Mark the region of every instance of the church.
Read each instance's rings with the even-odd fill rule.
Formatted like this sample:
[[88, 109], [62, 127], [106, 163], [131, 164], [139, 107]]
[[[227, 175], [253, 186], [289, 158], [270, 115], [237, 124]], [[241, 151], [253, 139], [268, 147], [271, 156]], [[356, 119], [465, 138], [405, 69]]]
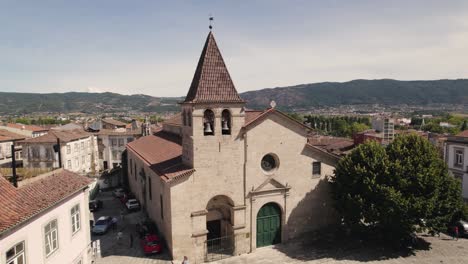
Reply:
[[257, 248], [286, 242], [290, 239], [315, 231], [335, 221], [336, 217], [331, 208], [326, 177], [333, 174], [335, 159], [308, 142], [309, 128], [276, 109], [273, 101], [270, 108], [262, 110], [250, 110], [245, 107], [246, 103], [238, 94], [211, 30], [207, 37], [188, 93], [181, 105], [181, 114], [166, 121], [161, 129], [127, 144], [127, 160], [129, 187], [136, 196], [150, 219], [155, 222], [170, 254], [175, 259], [182, 259], [185, 255], [195, 264], [252, 252]]

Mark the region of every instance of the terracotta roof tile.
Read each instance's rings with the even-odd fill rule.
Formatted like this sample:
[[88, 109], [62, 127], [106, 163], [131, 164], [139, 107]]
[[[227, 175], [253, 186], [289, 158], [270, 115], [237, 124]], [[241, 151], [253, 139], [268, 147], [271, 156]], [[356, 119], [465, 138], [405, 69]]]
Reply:
[[354, 147], [354, 143], [352, 139], [338, 137], [328, 136], [316, 135], [308, 138], [308, 143], [309, 145], [317, 147], [331, 153], [338, 155], [346, 154], [348, 150], [352, 149]]
[[236, 90], [217, 45], [212, 32], [211, 31], [208, 35], [202, 52], [189, 90], [184, 102], [189, 103], [202, 103], [225, 102], [237, 102], [242, 103], [244, 102], [240, 97]]
[[257, 111], [252, 111], [250, 110], [246, 111], [246, 118], [245, 123], [243, 127], [244, 129], [248, 129], [256, 123], [261, 121], [268, 117], [269, 115], [274, 114], [281, 117], [289, 120], [293, 122], [292, 123], [300, 126], [307, 130], [311, 130], [311, 128], [292, 118], [286, 114], [274, 108], [269, 108], [266, 110], [261, 112]]
[[31, 138], [21, 141], [21, 143], [55, 143], [57, 142], [57, 138], [60, 138], [61, 143], [62, 142], [68, 142], [88, 137], [92, 135], [91, 133], [83, 132], [85, 131], [75, 130], [65, 130], [63, 131], [51, 130], [45, 135], [33, 138]]
[[264, 111], [260, 110], [246, 110], [245, 113], [245, 124], [247, 124], [258, 118]]
[[37, 214], [47, 209], [83, 189], [93, 181], [86, 177], [64, 170], [58, 170], [49, 175], [18, 188], [13, 187], [12, 184], [0, 175], [0, 233], [35, 216]]
[[0, 136], [2, 136], [10, 138], [14, 140], [19, 140], [27, 138], [23, 135], [18, 134], [13, 132], [7, 131], [9, 130], [0, 129]]
[[465, 130], [461, 132], [456, 135], [456, 136], [461, 137], [468, 137], [468, 130]]
[[18, 124], [8, 123], [7, 126], [8, 127], [19, 129], [36, 132], [44, 131], [48, 131], [49, 129], [47, 128], [34, 125], [28, 125]]
[[168, 124], [180, 126], [182, 125], [182, 118], [180, 113], [176, 114], [167, 119], [162, 123], [167, 124]]
[[93, 134], [100, 135], [108, 135], [123, 136], [127, 135], [128, 136], [138, 136], [142, 134], [142, 131], [138, 129], [134, 130], [126, 130], [126, 129], [121, 131], [117, 130], [109, 129], [100, 129], [99, 131], [95, 132], [93, 132]]
[[191, 173], [195, 170], [187, 166], [182, 163], [182, 150], [181, 139], [179, 136], [163, 131], [158, 131], [152, 135], [146, 136], [127, 144], [127, 148], [142, 158], [148, 165], [148, 166], [165, 180], [170, 180], [178, 176]]
[[100, 121], [117, 126], [125, 126], [128, 124], [121, 122], [121, 121], [110, 118], [105, 118]]

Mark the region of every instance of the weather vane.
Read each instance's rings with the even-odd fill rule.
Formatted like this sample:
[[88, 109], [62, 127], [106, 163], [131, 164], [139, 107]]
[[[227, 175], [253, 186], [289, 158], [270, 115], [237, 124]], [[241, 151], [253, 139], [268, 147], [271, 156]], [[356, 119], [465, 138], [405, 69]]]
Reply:
[[211, 31], [213, 27], [212, 26], [212, 22], [214, 19], [212, 15], [210, 13], [209, 20], [209, 27], [210, 31]]

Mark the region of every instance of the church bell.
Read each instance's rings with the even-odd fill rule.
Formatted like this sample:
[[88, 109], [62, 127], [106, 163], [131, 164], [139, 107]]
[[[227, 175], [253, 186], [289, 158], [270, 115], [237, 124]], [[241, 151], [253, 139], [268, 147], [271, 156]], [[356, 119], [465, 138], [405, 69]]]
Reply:
[[228, 121], [223, 121], [222, 131], [223, 130], [224, 131], [228, 131], [229, 129], [227, 122]]
[[204, 133], [211, 133], [213, 132], [211, 127], [211, 123], [210, 122], [206, 122], [205, 125]]

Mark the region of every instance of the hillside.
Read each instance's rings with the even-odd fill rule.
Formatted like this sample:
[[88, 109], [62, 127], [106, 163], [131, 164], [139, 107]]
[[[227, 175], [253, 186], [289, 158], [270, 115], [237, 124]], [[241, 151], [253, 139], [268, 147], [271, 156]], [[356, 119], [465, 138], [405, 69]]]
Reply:
[[249, 107], [263, 107], [267, 106], [271, 100], [275, 100], [278, 106], [284, 109], [309, 109], [314, 107], [346, 105], [367, 104], [398, 105], [406, 104], [411, 105], [446, 104], [468, 104], [468, 79], [425, 81], [401, 81], [386, 79], [380, 80], [355, 80], [343, 83], [331, 82], [308, 84], [252, 91], [241, 94], [242, 98], [249, 102]]
[[146, 95], [122, 95], [114, 93], [80, 93], [76, 92], [43, 94], [27, 93], [8, 93], [0, 92], [0, 113], [8, 113], [10, 114], [17, 113], [50, 112], [63, 113], [71, 112], [100, 113], [138, 111], [149, 112], [156, 112], [177, 111], [178, 107], [177, 102], [181, 101], [181, 98], [158, 98]]
[[[382, 80], [355, 80], [343, 83], [331, 82], [318, 83], [266, 89], [242, 93], [241, 97], [247, 101], [250, 108], [264, 108], [268, 106], [271, 100], [275, 100], [279, 108], [287, 110], [308, 109], [329, 106], [368, 104], [395, 105], [464, 104], [468, 104], [468, 79], [425, 81], [401, 81], [384, 79]], [[176, 111], [180, 108], [176, 103], [183, 100], [179, 97], [167, 98], [159, 98], [146, 95], [123, 95], [112, 93], [78, 93], [74, 92], [66, 93], [37, 94], [33, 93], [6, 93], [0, 92], [0, 114], [44, 112], [78, 112], [93, 113], [138, 111], [149, 112], [157, 112]]]

